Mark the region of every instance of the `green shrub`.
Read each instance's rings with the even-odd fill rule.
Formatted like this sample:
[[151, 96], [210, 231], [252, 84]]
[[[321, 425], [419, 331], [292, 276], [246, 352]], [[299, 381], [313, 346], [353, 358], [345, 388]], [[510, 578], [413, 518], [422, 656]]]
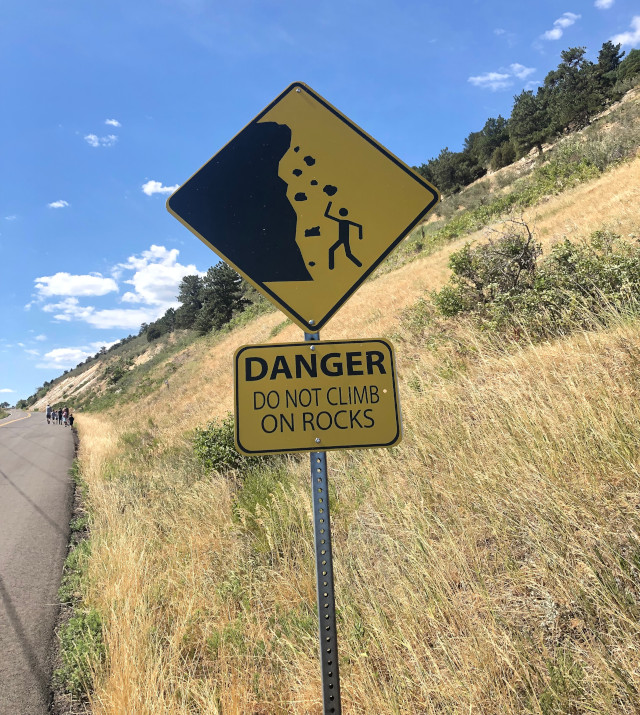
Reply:
[[541, 253], [540, 245], [535, 242], [532, 232], [524, 222], [511, 221], [509, 229], [497, 238], [484, 245], [473, 247], [468, 243], [459, 251], [452, 254], [448, 263], [453, 273], [450, 284], [434, 295], [434, 301], [440, 312], [446, 316], [452, 316], [462, 312], [481, 311], [483, 307], [496, 301], [499, 296], [517, 294], [531, 286], [535, 274], [537, 258]]
[[471, 314], [483, 329], [520, 332], [524, 330], [531, 338], [541, 338], [568, 333], [578, 328], [589, 329], [606, 321], [610, 315], [624, 311], [638, 312], [640, 285], [640, 247], [625, 242], [616, 234], [603, 230], [595, 231], [586, 242], [576, 243], [566, 240], [554, 246], [546, 258], [539, 260], [541, 250], [526, 224], [516, 222], [517, 231], [511, 227], [497, 240], [474, 247], [469, 244], [449, 258], [453, 274], [450, 283], [432, 297], [440, 314], [449, 317], [464, 313]]
[[62, 665], [54, 674], [54, 683], [76, 697], [83, 697], [89, 692], [92, 681], [92, 674], [98, 664], [104, 660], [106, 652], [102, 637], [102, 623], [99, 613], [92, 609], [85, 611], [76, 611], [76, 615], [70, 619], [60, 630], [61, 657]]
[[234, 438], [234, 417], [229, 413], [223, 420], [214, 420], [205, 427], [196, 429], [194, 439], [194, 450], [196, 455], [202, 462], [207, 469], [223, 473], [248, 468], [260, 463], [264, 458], [246, 456], [239, 453], [236, 448]]
[[[91, 552], [91, 542], [86, 538], [71, 549], [65, 561], [61, 585], [58, 591], [58, 598], [61, 603], [71, 603], [80, 601], [82, 598], [83, 583], [85, 576], [88, 562]], [[75, 526], [78, 526], [77, 521]]]

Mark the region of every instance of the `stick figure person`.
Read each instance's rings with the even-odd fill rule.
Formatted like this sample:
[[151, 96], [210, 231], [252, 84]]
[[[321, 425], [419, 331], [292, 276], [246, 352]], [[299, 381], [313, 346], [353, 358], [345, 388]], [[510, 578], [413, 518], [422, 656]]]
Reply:
[[335, 252], [340, 245], [344, 245], [346, 257], [353, 262], [356, 266], [361, 267], [362, 263], [355, 257], [351, 251], [350, 244], [350, 226], [354, 226], [358, 228], [359, 234], [359, 240], [363, 240], [363, 229], [361, 225], [345, 218], [348, 214], [347, 208], [340, 208], [338, 212], [342, 219], [329, 214], [332, 204], [330, 200], [325, 211], [324, 216], [339, 223], [339, 228], [338, 239], [329, 249], [329, 269], [333, 271], [334, 267]]

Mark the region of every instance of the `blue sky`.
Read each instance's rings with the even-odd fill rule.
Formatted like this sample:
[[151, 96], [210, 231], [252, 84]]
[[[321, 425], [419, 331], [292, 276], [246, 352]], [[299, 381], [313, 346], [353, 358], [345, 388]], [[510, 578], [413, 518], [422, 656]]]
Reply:
[[626, 50], [640, 46], [640, 8], [635, 0], [540, 0], [535, 3], [479, 0], [439, 3], [380, 0], [179, 0], [88, 2], [81, 0], [3, 0], [0, 10], [0, 91], [4, 101], [0, 115], [0, 278], [3, 298], [0, 316], [0, 401], [14, 402], [101, 348], [139, 329], [140, 322], [154, 320], [173, 304], [181, 278], [216, 263], [215, 255], [166, 212], [165, 202], [169, 189], [182, 183], [293, 81], [304, 81], [409, 165], [422, 164], [446, 146], [458, 151], [469, 132], [479, 130], [489, 116], [509, 116], [513, 95], [536, 84], [558, 64], [560, 50], [585, 45], [594, 60], [603, 42], [616, 36]]

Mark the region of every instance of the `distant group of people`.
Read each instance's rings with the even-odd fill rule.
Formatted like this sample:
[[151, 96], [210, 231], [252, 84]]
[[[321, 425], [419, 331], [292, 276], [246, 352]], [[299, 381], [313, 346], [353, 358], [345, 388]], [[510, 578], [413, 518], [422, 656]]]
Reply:
[[58, 410], [54, 409], [48, 404], [46, 408], [47, 425], [52, 423], [72, 427], [74, 422], [74, 417], [71, 411], [68, 407], [60, 408]]

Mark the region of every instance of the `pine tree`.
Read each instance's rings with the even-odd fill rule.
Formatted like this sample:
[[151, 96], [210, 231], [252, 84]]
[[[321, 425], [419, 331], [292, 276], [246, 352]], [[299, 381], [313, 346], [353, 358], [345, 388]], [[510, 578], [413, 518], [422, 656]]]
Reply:
[[586, 47], [576, 47], [561, 52], [562, 61], [556, 70], [549, 73], [545, 79], [544, 90], [549, 99], [549, 108], [553, 133], [558, 134], [566, 129], [575, 130], [580, 129], [588, 125], [593, 117], [605, 106], [606, 100], [596, 77], [595, 65], [585, 58]]
[[193, 327], [197, 317], [202, 307], [202, 301], [201, 297], [202, 287], [202, 278], [197, 275], [184, 276], [180, 284], [177, 299], [182, 305], [176, 312], [175, 321], [175, 326], [179, 328], [188, 329]]
[[624, 60], [620, 64], [617, 71], [617, 77], [619, 81], [629, 80], [640, 74], [640, 49], [632, 49]]
[[542, 143], [548, 139], [550, 131], [549, 122], [549, 115], [544, 94], [539, 91], [535, 96], [531, 90], [526, 90], [514, 97], [514, 104], [509, 122], [509, 134], [520, 155], [526, 154], [531, 148], [536, 147], [542, 155]]
[[207, 333], [213, 329], [217, 330], [230, 321], [235, 311], [242, 309], [247, 302], [242, 296], [241, 279], [235, 271], [226, 264], [221, 262], [208, 270], [202, 281], [201, 298], [202, 306], [195, 320], [194, 327], [201, 334]]
[[598, 56], [598, 62], [596, 66], [596, 75], [603, 95], [609, 100], [614, 99], [614, 88], [618, 78], [618, 69], [625, 52], [620, 52], [621, 44], [614, 45], [610, 40], [603, 44]]
[[508, 121], [500, 115], [496, 118], [488, 118], [483, 128], [478, 134], [475, 144], [477, 160], [480, 165], [486, 168], [490, 166], [493, 154], [500, 146], [509, 140]]

